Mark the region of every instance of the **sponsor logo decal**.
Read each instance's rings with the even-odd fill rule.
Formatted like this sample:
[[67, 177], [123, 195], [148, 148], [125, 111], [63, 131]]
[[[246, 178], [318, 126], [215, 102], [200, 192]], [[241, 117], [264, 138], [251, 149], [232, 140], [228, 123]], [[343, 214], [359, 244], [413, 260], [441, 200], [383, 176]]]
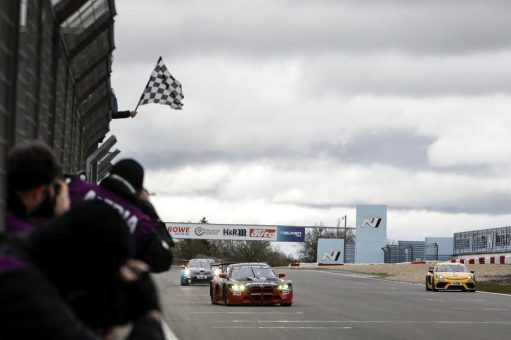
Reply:
[[171, 226], [167, 228], [169, 233], [170, 233], [178, 235], [189, 235], [189, 233], [190, 227], [176, 226]]
[[247, 230], [245, 229], [240, 228], [238, 229], [223, 229], [223, 235], [226, 236], [237, 236], [246, 237], [247, 235]]
[[321, 260], [324, 261], [328, 260], [333, 261], [338, 261], [339, 258], [342, 252], [335, 250], [333, 251], [325, 251]]
[[375, 217], [371, 219], [364, 219], [361, 225], [361, 227], [365, 227], [367, 226], [373, 228], [378, 228], [383, 218]]
[[250, 229], [250, 237], [265, 238], [271, 238], [275, 235], [276, 231], [275, 229]]
[[208, 229], [198, 226], [200, 227], [196, 227], [194, 231], [195, 235], [200, 237], [201, 236], [218, 235], [220, 231], [219, 229]]
[[302, 232], [298, 231], [283, 231], [282, 230], [281, 235], [286, 236], [292, 236], [298, 238], [300, 238], [302, 234]]

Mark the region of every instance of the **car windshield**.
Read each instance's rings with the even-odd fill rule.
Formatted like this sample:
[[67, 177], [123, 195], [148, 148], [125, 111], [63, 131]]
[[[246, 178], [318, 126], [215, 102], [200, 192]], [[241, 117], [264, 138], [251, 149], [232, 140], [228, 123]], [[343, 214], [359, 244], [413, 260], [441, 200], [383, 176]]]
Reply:
[[260, 277], [268, 278], [272, 278], [277, 277], [273, 270], [269, 267], [265, 266], [244, 266], [242, 267], [233, 267], [231, 274], [231, 277], [235, 279], [239, 279], [262, 278]]
[[436, 270], [436, 272], [468, 272], [468, 270], [465, 266], [459, 265], [445, 265], [441, 266], [438, 266]]
[[212, 269], [211, 268], [211, 263], [208, 261], [189, 261], [187, 268], [200, 268], [208, 270]]

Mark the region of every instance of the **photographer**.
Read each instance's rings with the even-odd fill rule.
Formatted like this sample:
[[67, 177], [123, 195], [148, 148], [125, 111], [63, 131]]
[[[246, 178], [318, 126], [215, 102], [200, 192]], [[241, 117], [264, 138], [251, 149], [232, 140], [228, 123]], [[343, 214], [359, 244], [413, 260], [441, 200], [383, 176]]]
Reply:
[[[100, 201], [94, 200], [79, 204], [67, 213], [43, 226], [5, 242], [0, 248], [0, 320], [0, 339], [98, 339], [109, 335], [113, 326], [132, 322], [133, 328], [128, 339], [165, 339], [161, 327], [161, 316], [156, 289], [147, 272], [147, 266], [139, 261], [130, 260], [133, 253], [132, 239], [124, 220], [115, 209]], [[96, 294], [100, 292], [108, 292], [109, 296]]]
[[6, 232], [11, 235], [29, 230], [54, 216], [60, 215], [68, 210], [70, 205], [68, 189], [64, 181], [58, 179], [60, 172], [60, 166], [57, 161], [52, 150], [44, 143], [36, 141], [15, 146], [8, 152], [6, 165], [7, 171], [7, 197]]
[[98, 185], [84, 182], [77, 175], [69, 184], [69, 189], [71, 200], [73, 205], [83, 200], [98, 199], [103, 200], [116, 208], [124, 217], [133, 236], [135, 243], [135, 257], [149, 264], [151, 272], [159, 273], [169, 269], [172, 262], [172, 253], [171, 248], [173, 244], [172, 239], [162, 224], [151, 217], [145, 207], [141, 205], [140, 193], [143, 188], [144, 171], [142, 166], [133, 159], [124, 159], [114, 165], [109, 176]]

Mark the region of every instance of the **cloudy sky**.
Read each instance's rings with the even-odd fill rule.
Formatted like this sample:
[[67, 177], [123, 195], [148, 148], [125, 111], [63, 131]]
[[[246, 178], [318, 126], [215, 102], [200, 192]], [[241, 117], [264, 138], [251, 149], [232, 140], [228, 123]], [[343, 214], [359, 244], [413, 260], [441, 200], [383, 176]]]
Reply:
[[112, 81], [121, 109], [134, 109], [159, 55], [182, 85], [185, 98], [182, 112], [156, 103], [139, 107], [137, 118], [111, 121], [111, 132], [117, 136], [121, 157], [135, 157], [147, 168], [146, 186], [156, 194], [152, 199], [165, 221], [199, 221], [204, 215], [212, 223], [245, 223], [291, 225], [336, 224], [339, 217], [348, 215], [348, 226], [354, 226], [356, 204], [384, 204], [388, 206], [388, 238], [395, 240], [423, 240], [425, 236], [452, 236], [453, 232], [511, 225], [511, 26], [509, 1], [321, 0], [218, 0], [214, 2], [193, 0], [117, 0], [116, 47]]

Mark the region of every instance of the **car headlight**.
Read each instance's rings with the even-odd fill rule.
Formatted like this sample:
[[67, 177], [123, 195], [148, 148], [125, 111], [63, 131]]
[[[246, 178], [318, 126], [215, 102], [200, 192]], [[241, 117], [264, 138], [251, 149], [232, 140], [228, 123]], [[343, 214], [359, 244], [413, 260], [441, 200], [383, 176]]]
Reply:
[[467, 277], [468, 280], [473, 280], [474, 279], [474, 275], [473, 274], [469, 274]]
[[191, 275], [190, 274], [190, 273], [189, 269], [185, 269], [184, 271], [184, 275], [187, 276]]
[[279, 285], [278, 288], [278, 290], [287, 290], [289, 289], [289, 285], [287, 284], [282, 284], [284, 285]]
[[445, 278], [441, 275], [439, 274], [437, 275], [438, 279], [442, 280]]
[[241, 285], [234, 284], [236, 285], [231, 286], [231, 290], [235, 291], [239, 291], [241, 292], [245, 290], [246, 289], [245, 285], [239, 284]]

